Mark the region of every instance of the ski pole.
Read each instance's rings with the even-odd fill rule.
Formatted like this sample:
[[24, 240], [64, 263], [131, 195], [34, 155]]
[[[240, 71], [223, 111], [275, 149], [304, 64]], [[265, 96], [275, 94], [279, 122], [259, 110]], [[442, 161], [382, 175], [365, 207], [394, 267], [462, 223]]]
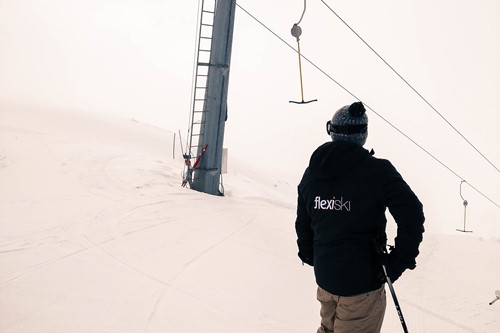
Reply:
[[388, 255], [385, 245], [379, 244], [375, 238], [374, 240], [375, 246], [379, 255], [381, 259], [381, 264], [385, 278], [390, 290], [396, 309], [399, 318], [405, 333], [408, 333], [408, 329], [398, 300], [391, 280], [387, 273], [386, 264], [385, 266], [383, 255]]

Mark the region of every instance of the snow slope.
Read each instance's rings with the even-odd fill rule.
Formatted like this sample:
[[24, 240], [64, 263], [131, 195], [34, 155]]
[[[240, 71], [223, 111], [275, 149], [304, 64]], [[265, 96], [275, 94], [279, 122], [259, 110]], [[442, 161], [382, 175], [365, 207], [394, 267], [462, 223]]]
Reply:
[[[315, 332], [319, 321], [319, 307], [315, 298], [315, 286], [312, 268], [301, 265], [296, 255], [294, 224], [295, 186], [258, 170], [252, 170], [236, 161], [229, 160], [229, 174], [224, 176], [226, 197], [214, 197], [180, 187], [182, 164], [178, 145], [174, 152], [174, 134], [167, 131], [130, 120], [108, 118], [78, 111], [0, 104], [0, 333], [39, 332], [170, 332], [174, 333], [195, 332], [221, 333], [228, 332]], [[416, 270], [406, 273], [395, 285], [410, 332], [500, 332], [500, 304], [487, 305], [494, 297], [494, 289], [500, 289], [499, 239], [479, 239], [472, 234], [442, 235], [427, 231]], [[383, 332], [402, 332], [389, 294]]]

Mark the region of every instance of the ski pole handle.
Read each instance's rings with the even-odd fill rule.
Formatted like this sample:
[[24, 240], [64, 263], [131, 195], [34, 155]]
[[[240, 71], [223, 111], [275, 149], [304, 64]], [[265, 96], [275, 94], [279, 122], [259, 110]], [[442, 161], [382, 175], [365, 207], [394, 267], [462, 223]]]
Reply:
[[387, 283], [396, 308], [397, 314], [403, 328], [404, 333], [409, 333], [400, 305], [398, 300], [391, 280], [388, 274], [384, 258], [388, 253], [385, 246], [387, 245], [380, 243], [378, 238], [372, 238], [376, 249], [377, 254], [379, 257], [384, 276]]

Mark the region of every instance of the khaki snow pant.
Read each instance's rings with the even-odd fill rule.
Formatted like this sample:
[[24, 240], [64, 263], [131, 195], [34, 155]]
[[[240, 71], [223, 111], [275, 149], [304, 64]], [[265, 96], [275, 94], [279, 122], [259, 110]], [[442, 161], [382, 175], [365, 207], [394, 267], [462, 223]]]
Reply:
[[320, 316], [321, 314], [321, 325], [316, 333], [380, 333], [385, 313], [386, 303], [386, 293], [383, 285], [380, 289], [355, 296], [346, 297], [334, 295], [318, 287], [317, 294], [317, 298], [321, 305]]

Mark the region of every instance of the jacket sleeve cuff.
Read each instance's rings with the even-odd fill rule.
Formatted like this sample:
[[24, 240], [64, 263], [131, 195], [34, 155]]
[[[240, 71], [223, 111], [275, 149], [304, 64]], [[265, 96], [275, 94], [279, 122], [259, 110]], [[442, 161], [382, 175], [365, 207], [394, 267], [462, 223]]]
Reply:
[[311, 266], [314, 266], [314, 256], [311, 254], [307, 254], [303, 253], [305, 252], [299, 251], [298, 255], [302, 262], [307, 264]]

